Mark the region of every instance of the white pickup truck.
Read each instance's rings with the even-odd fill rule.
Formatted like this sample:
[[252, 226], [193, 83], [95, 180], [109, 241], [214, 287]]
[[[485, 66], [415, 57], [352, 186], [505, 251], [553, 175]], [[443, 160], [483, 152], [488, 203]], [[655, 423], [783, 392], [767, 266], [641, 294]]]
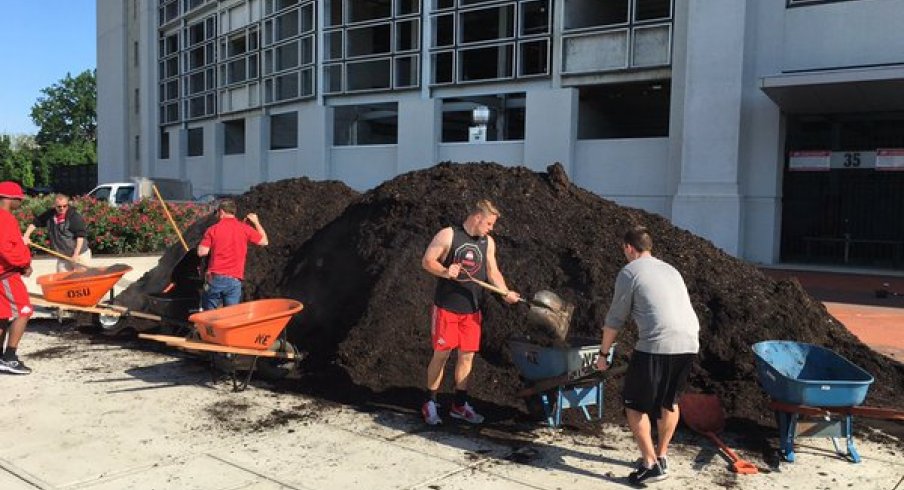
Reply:
[[139, 201], [143, 198], [156, 198], [151, 186], [155, 184], [163, 199], [169, 201], [193, 201], [191, 181], [158, 178], [154, 179], [136, 178], [131, 182], [121, 182], [100, 184], [86, 195], [114, 206], [126, 204]]

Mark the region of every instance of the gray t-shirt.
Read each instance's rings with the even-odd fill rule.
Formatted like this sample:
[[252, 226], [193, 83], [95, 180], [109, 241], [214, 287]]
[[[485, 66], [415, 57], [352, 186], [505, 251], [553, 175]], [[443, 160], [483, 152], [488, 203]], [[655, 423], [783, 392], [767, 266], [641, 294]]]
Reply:
[[638, 340], [634, 350], [656, 354], [676, 354], [697, 353], [699, 349], [699, 322], [691, 304], [686, 286], [679, 272], [672, 266], [652, 256], [643, 256], [624, 266], [616, 278], [613, 300], [605, 320], [605, 326], [620, 330], [631, 315], [638, 326]]

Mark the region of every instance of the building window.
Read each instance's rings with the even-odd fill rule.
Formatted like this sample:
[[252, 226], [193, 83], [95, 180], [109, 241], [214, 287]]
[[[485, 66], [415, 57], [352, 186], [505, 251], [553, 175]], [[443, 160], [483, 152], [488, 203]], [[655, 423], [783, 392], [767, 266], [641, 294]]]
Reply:
[[135, 161], [140, 160], [140, 135], [135, 135], [134, 138], [134, 157]]
[[[183, 72], [181, 77], [184, 93], [182, 103], [182, 116], [184, 120], [191, 120], [216, 116], [216, 111], [217, 29], [217, 15], [210, 15], [184, 27], [182, 31], [183, 51], [181, 51]], [[188, 2], [196, 0], [186, 0], [185, 7], [190, 10], [200, 6], [204, 0], [197, 0], [199, 3], [190, 7]]]
[[158, 17], [158, 24], [162, 26], [177, 18], [179, 15], [179, 0], [159, 0]]
[[849, 1], [854, 1], [852, 0], [787, 0], [787, 6], [792, 7], [823, 4]]
[[204, 145], [203, 128], [199, 127], [197, 128], [191, 128], [187, 130], [187, 156], [192, 157], [203, 156], [204, 152]]
[[181, 81], [179, 65], [180, 54], [180, 31], [161, 32], [158, 43], [159, 58], [158, 63], [158, 101], [160, 105], [159, 123], [163, 126], [181, 121], [180, 112]]
[[378, 104], [340, 106], [334, 107], [334, 146], [372, 145], [379, 144], [397, 144], [398, 130], [398, 103], [382, 103]]
[[578, 127], [578, 139], [610, 139], [667, 137], [669, 133], [670, 93], [670, 80], [659, 81], [587, 86], [580, 88], [579, 96]]
[[545, 76], [550, 75], [551, 0], [518, 0], [494, 1], [492, 6], [481, 0], [459, 1], [457, 7], [453, 1], [432, 0], [434, 9], [430, 17], [432, 37], [431, 54], [433, 69], [430, 80], [431, 85], [455, 84]]
[[[506, 94], [452, 98], [442, 99], [442, 142], [495, 141], [524, 140], [526, 98], [525, 93]], [[475, 121], [475, 111], [485, 110], [488, 115], [484, 128], [480, 128], [480, 121]], [[471, 135], [475, 130], [479, 136]]]
[[263, 22], [262, 74], [264, 83], [264, 101], [268, 104], [281, 103], [287, 101], [312, 97], [316, 95], [314, 75], [316, 58], [315, 27], [316, 22], [315, 9], [316, 2], [309, 0], [269, 0], [272, 8], [268, 7], [268, 15]]
[[223, 122], [224, 132], [224, 154], [228, 155], [245, 153], [245, 119], [237, 119]]
[[288, 112], [286, 113], [270, 115], [270, 149], [273, 150], [297, 148], [298, 144], [298, 112]]
[[324, 85], [326, 94], [353, 93], [415, 88], [420, 86], [419, 58], [421, 33], [421, 0], [326, 0], [327, 27], [323, 34], [324, 52], [327, 64], [323, 66]]
[[640, 68], [670, 66], [671, 60], [673, 9], [673, 0], [614, 0], [603, 2], [596, 0], [564, 0], [564, 33], [562, 41], [563, 74], [587, 73]]
[[170, 143], [169, 134], [166, 130], [162, 129], [160, 130], [159, 151], [159, 159], [170, 159]]

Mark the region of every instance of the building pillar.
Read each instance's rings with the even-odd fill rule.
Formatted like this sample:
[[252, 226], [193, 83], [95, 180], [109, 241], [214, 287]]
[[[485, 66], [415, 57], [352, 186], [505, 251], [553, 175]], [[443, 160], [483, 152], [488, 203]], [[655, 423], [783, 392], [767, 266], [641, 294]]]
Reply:
[[739, 179], [746, 0], [688, 0], [683, 6], [686, 10], [676, 12], [676, 23], [683, 17], [686, 24], [686, 43], [676, 47], [676, 73], [673, 96], [681, 99], [672, 114], [680, 120], [681, 132], [672, 136], [679, 139], [670, 157], [673, 168], [679, 176], [672, 204], [672, 222], [712, 241], [715, 245], [735, 256], [741, 255], [742, 218]]
[[329, 112], [328, 107], [319, 104], [309, 103], [302, 106], [298, 111], [299, 123], [299, 174], [314, 180], [325, 180], [329, 178], [329, 172], [328, 168], [332, 138], [331, 121], [328, 117]]
[[421, 98], [419, 93], [417, 97], [403, 97], [398, 104], [398, 129], [396, 174], [400, 174], [430, 167], [436, 163], [442, 114], [441, 99], [433, 98]]
[[524, 149], [524, 165], [536, 171], [544, 171], [550, 165], [557, 162], [562, 164], [569, 176], [573, 175], [573, 167], [574, 145], [577, 135], [578, 109], [578, 90], [574, 88], [544, 90], [527, 90], [526, 103]]

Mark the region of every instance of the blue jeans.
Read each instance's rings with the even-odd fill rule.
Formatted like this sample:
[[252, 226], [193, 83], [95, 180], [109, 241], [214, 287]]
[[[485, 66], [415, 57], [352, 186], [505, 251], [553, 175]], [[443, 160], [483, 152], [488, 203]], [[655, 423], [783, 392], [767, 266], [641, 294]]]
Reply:
[[215, 274], [210, 276], [204, 286], [204, 290], [202, 294], [202, 308], [205, 310], [215, 309], [221, 306], [228, 306], [237, 304], [241, 301], [242, 291], [242, 283], [237, 279], [228, 276], [218, 275]]

